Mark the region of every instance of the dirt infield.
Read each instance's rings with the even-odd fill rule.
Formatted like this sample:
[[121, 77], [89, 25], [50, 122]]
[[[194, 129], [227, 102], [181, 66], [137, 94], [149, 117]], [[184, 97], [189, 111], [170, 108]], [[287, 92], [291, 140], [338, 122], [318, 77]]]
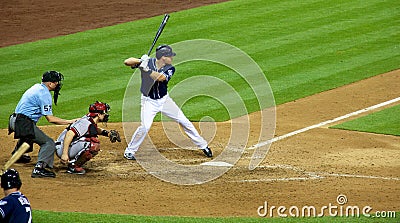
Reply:
[[[295, 205], [300, 208], [307, 205], [313, 205], [318, 209], [329, 204], [338, 205], [336, 200], [339, 194], [346, 195], [348, 200], [346, 205], [369, 206], [373, 208], [372, 212], [400, 210], [400, 137], [331, 129], [323, 126], [273, 143], [266, 158], [259, 167], [252, 171], [248, 170], [248, 164], [253, 150], [246, 150], [239, 162], [234, 167], [221, 177], [205, 184], [189, 186], [176, 185], [162, 181], [145, 172], [138, 163], [125, 160], [122, 156], [127, 142], [112, 144], [106, 140], [102, 139], [102, 152], [87, 164], [87, 173], [84, 177], [67, 175], [56, 160], [57, 179], [31, 179], [30, 174], [34, 164], [17, 164], [13, 165], [21, 172], [23, 183], [22, 190], [30, 199], [33, 209], [76, 212], [134, 214], [139, 215], [216, 216], [257, 216], [257, 208], [267, 201], [269, 205], [289, 207]], [[125, 5], [118, 10], [114, 1], [74, 1], [62, 6], [47, 0], [40, 0], [30, 8], [21, 2], [1, 8], [3, 15], [16, 14], [5, 18], [6, 25], [1, 27], [8, 35], [1, 35], [2, 46], [75, 32], [85, 29], [110, 25], [139, 18], [147, 13], [140, 15], [133, 9], [142, 7], [132, 1], [125, 1]], [[359, 110], [398, 97], [400, 93], [400, 69], [342, 87], [281, 105], [277, 107], [277, 124], [276, 135], [278, 136]], [[168, 148], [161, 151], [163, 155], [178, 162], [208, 161], [200, 151], [169, 150], [175, 146], [165, 138], [155, 142], [159, 148]], [[209, 143], [216, 155], [221, 153], [230, 133], [229, 122], [217, 124], [216, 137]], [[0, 162], [5, 163], [16, 141], [3, 130], [0, 130]], [[34, 22], [27, 17], [40, 11], [65, 15], [51, 25], [45, 15]], [[165, 7], [156, 14], [175, 11], [190, 7], [178, 0], [176, 4], [169, 3], [171, 8]], [[44, 131], [54, 138], [61, 132], [64, 126], [43, 126]], [[162, 131], [161, 123], [155, 123], [150, 132], [150, 136]], [[122, 131], [122, 123], [109, 123], [107, 128]], [[250, 136], [248, 147], [256, 143], [257, 132]], [[250, 120], [257, 120], [259, 113], [249, 114]], [[196, 1], [196, 6], [217, 1]], [[33, 160], [37, 159], [38, 146], [34, 147]], [[145, 4], [149, 7], [161, 8], [154, 4]], [[98, 20], [88, 17], [89, 15], [98, 16]], [[254, 128], [261, 123], [252, 122]], [[156, 12], [150, 8], [144, 12]], [[82, 10], [78, 3], [82, 7], [86, 6], [87, 10]], [[24, 21], [31, 21], [27, 24], [20, 24]], [[128, 7], [132, 13], [125, 12]], [[51, 27], [49, 32], [44, 26]], [[20, 34], [21, 29], [26, 33]], [[94, 3], [97, 7], [90, 7]], [[112, 6], [113, 10], [108, 10]]]

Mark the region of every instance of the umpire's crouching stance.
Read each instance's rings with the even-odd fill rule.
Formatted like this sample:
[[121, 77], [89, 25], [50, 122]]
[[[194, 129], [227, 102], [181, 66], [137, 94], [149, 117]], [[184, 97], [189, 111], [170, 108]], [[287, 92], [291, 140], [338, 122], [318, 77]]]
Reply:
[[[55, 143], [53, 139], [48, 136], [35, 125], [41, 117], [45, 116], [48, 122], [56, 124], [64, 125], [73, 123], [76, 119], [72, 120], [65, 120], [52, 115], [52, 97], [50, 91], [54, 91], [54, 103], [57, 104], [58, 95], [62, 85], [63, 75], [56, 71], [48, 71], [43, 74], [41, 84], [35, 84], [24, 93], [17, 106], [14, 113], [10, 116], [9, 123], [9, 134], [14, 132], [14, 138], [19, 139], [13, 153], [17, 151], [20, 146], [25, 142], [30, 145], [28, 152], [33, 152], [33, 143], [39, 144], [40, 148], [38, 155], [38, 161], [31, 175], [33, 178], [40, 177], [56, 177], [55, 173], [45, 168], [53, 168], [55, 147]], [[24, 163], [30, 162], [31, 158], [28, 154], [24, 154], [17, 162]]]

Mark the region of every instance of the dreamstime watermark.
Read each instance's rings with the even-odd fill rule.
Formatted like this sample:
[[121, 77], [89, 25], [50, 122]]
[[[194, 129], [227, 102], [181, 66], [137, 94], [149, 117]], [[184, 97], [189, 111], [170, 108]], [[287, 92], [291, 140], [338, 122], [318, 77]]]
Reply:
[[[275, 130], [275, 103], [271, 87], [263, 71], [251, 57], [243, 51], [229, 44], [219, 41], [203, 39], [196, 39], [170, 44], [176, 54], [173, 64], [176, 68], [176, 72], [170, 82], [169, 95], [181, 109], [193, 99], [200, 97], [211, 99], [213, 103], [223, 106], [218, 110], [225, 110], [229, 117], [230, 131], [222, 152], [214, 153], [215, 157], [204, 165], [184, 165], [167, 158], [160, 153], [160, 145], [155, 145], [159, 139], [152, 138], [148, 135], [135, 156], [138, 163], [149, 173], [162, 180], [176, 184], [186, 185], [201, 184], [217, 178], [234, 166], [245, 150], [250, 138], [257, 143], [273, 138]], [[124, 132], [128, 144], [141, 119], [141, 98], [140, 94], [141, 77], [140, 72], [137, 68], [133, 74], [126, 88], [123, 102], [122, 115]], [[163, 129], [170, 142], [174, 144], [175, 148], [182, 149], [194, 148], [194, 144], [183, 134], [178, 124], [161, 116]], [[212, 114], [206, 111], [200, 119], [199, 127], [201, 134], [208, 143], [212, 142], [218, 130]], [[269, 150], [270, 144], [254, 149], [249, 165], [249, 169], [254, 169], [262, 162]], [[250, 126], [249, 107], [253, 111], [260, 111], [260, 116], [253, 118], [251, 122], [258, 123], [257, 127]], [[217, 73], [207, 67], [223, 66], [224, 70]], [[191, 76], [181, 80], [180, 75], [184, 72], [190, 72]], [[196, 63], [204, 63], [200, 68]], [[184, 114], [190, 118], [191, 114]], [[200, 108], [204, 105], [196, 105]], [[213, 107], [207, 110], [213, 111]]]
[[336, 200], [336, 204], [329, 203], [328, 205], [325, 205], [320, 208], [316, 208], [315, 206], [311, 206], [307, 205], [302, 207], [294, 206], [286, 207], [288, 206], [269, 206], [267, 201], [264, 202], [264, 205], [258, 207], [257, 212], [258, 216], [263, 217], [277, 217], [321, 217], [325, 216], [338, 217], [359, 217], [362, 215], [366, 217], [379, 218], [396, 218], [396, 211], [376, 211], [372, 215], [373, 208], [369, 205], [360, 207], [356, 205], [347, 205], [348, 200], [346, 196], [342, 194], [338, 195]]

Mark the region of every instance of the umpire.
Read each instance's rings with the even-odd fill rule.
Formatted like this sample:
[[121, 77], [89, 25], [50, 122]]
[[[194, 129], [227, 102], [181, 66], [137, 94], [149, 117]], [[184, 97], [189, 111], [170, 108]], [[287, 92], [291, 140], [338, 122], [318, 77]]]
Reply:
[[[45, 116], [48, 122], [56, 124], [64, 125], [73, 123], [77, 119], [71, 120], [65, 120], [52, 115], [52, 97], [50, 91], [54, 91], [54, 104], [57, 104], [58, 95], [62, 85], [63, 76], [60, 72], [54, 71], [48, 71], [43, 74], [41, 84], [35, 84], [24, 93], [17, 106], [14, 113], [10, 116], [9, 123], [9, 134], [14, 133], [14, 138], [19, 139], [13, 153], [15, 153], [24, 142], [28, 143], [31, 146], [27, 152], [33, 152], [33, 143], [39, 144], [40, 148], [38, 155], [38, 161], [33, 170], [31, 177], [35, 178], [40, 177], [56, 177], [55, 173], [45, 168], [53, 168], [55, 147], [55, 143], [53, 139], [48, 136], [35, 125], [41, 117]], [[16, 162], [27, 163], [31, 162], [31, 157], [26, 153]]]

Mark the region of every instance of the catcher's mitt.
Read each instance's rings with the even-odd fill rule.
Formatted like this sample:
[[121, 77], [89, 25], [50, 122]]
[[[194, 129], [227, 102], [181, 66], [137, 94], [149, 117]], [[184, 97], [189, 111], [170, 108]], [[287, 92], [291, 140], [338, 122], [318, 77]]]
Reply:
[[119, 132], [116, 130], [111, 130], [109, 134], [110, 141], [113, 143], [117, 142], [115, 141], [121, 142], [121, 140]]

